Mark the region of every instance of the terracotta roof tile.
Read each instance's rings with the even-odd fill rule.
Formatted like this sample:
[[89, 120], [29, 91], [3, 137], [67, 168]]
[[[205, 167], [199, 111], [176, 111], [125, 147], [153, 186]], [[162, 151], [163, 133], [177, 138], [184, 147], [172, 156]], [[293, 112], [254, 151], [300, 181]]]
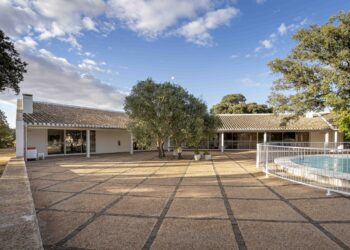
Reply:
[[273, 114], [222, 114], [218, 115], [222, 123], [222, 127], [218, 130], [223, 131], [276, 131], [297, 130], [301, 131], [320, 130], [326, 130], [331, 128], [320, 116], [316, 116], [312, 118], [301, 117], [297, 120], [291, 120], [287, 123], [282, 119], [287, 116], [281, 115], [277, 116]]
[[23, 114], [24, 121], [29, 125], [44, 126], [58, 126], [81, 127], [106, 128], [121, 128], [125, 129], [128, 121], [128, 116], [124, 112], [108, 111], [79, 107], [49, 103], [33, 102], [33, 114]]

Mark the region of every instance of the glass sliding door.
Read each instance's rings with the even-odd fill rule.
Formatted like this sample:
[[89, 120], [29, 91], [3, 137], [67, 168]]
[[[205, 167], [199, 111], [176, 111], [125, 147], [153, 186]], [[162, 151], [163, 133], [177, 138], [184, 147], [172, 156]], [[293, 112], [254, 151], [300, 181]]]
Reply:
[[48, 129], [48, 153], [49, 155], [58, 154], [63, 154], [64, 152], [64, 130], [60, 130]]
[[96, 131], [92, 130], [90, 132], [90, 152], [96, 152]]
[[68, 154], [81, 153], [85, 153], [86, 151], [86, 131], [76, 130], [66, 130], [66, 136], [65, 140], [66, 146], [66, 153]]

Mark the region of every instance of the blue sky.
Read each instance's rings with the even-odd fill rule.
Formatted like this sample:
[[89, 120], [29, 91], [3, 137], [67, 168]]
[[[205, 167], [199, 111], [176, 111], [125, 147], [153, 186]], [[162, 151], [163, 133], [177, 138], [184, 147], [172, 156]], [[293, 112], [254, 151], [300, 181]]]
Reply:
[[[122, 110], [124, 98], [137, 81], [150, 77], [159, 82], [170, 81], [181, 85], [195, 95], [204, 99], [209, 108], [228, 93], [242, 93], [251, 101], [262, 103], [266, 102], [270, 91], [271, 84], [276, 77], [270, 74], [267, 63], [274, 58], [286, 56], [295, 43], [291, 38], [292, 33], [302, 27], [326, 22], [329, 17], [341, 11], [348, 11], [350, 7], [349, 0], [230, 0], [211, 1], [207, 0], [170, 0], [164, 1], [148, 0], [67, 0], [63, 1], [49, 0], [26, 1], [22, 0], [0, 0], [0, 28], [11, 37], [24, 60], [28, 62], [28, 72], [22, 85], [22, 92], [33, 94], [35, 100], [45, 101], [115, 110]], [[10, 91], [0, 94], [0, 109], [5, 111], [12, 128], [15, 123], [15, 101], [17, 97]]]

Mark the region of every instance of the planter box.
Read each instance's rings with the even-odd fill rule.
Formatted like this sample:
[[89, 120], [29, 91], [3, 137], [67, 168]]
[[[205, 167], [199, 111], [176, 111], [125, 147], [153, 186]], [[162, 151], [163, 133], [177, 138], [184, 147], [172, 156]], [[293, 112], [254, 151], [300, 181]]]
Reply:
[[212, 156], [210, 155], [204, 155], [205, 160], [211, 160], [212, 158]]
[[194, 155], [194, 159], [195, 161], [199, 161], [201, 159], [201, 155], [200, 154], [198, 155]]

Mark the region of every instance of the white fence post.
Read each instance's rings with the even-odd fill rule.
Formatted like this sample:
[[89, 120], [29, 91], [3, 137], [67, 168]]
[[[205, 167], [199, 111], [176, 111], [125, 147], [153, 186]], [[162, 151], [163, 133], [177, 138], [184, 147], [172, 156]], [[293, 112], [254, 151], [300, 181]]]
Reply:
[[256, 168], [259, 168], [260, 162], [260, 152], [261, 148], [260, 150], [260, 144], [257, 144], [256, 160]]

